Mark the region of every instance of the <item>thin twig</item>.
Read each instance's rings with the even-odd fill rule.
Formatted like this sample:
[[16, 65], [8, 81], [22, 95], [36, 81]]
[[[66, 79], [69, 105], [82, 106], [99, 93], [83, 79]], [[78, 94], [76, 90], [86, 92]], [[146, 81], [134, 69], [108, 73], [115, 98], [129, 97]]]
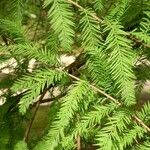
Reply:
[[[71, 0], [67, 0], [67, 1], [80, 9], [86, 11], [86, 9], [82, 7], [82, 6], [75, 2]], [[99, 17], [92, 13], [90, 15], [95, 19], [100, 22], [104, 21], [103, 20], [99, 18]]]
[[81, 138], [79, 134], [77, 137], [77, 150], [81, 150]]
[[[60, 99], [66, 95], [67, 93], [68, 92], [63, 92], [65, 93], [62, 93], [59, 95], [55, 97], [45, 98], [47, 99], [42, 99], [40, 102], [40, 104], [46, 103], [53, 102], [56, 100]], [[33, 105], [35, 105], [39, 102], [37, 102]]]
[[[115, 103], [118, 105], [121, 105], [121, 103], [117, 101], [117, 100], [108, 94], [104, 91], [99, 88], [98, 88], [95, 86], [91, 84], [88, 85], [95, 91], [98, 92], [103, 95], [110, 99]], [[71, 74], [67, 73], [67, 75], [71, 77], [73, 79], [78, 80], [76, 81], [81, 81], [81, 79]], [[62, 73], [63, 70], [57, 68], [56, 70], [61, 71]]]
[[45, 89], [42, 94], [39, 98], [39, 99], [35, 107], [35, 109], [32, 116], [26, 129], [25, 134], [23, 140], [23, 141], [27, 142], [28, 140], [28, 139], [32, 125], [38, 110], [41, 102], [44, 97], [46, 93], [49, 89], [51, 87], [49, 87]]
[[[102, 90], [98, 88], [91, 84], [88, 85], [95, 91], [100, 93], [110, 99], [118, 105], [121, 105], [121, 103], [120, 103], [114, 98]], [[78, 81], [81, 81], [81, 79], [79, 79], [79, 78], [74, 76], [70, 74], [67, 75], [74, 79]]]
[[133, 117], [142, 127], [143, 125], [143, 129], [144, 128], [148, 131], [150, 132], [150, 128], [146, 125], [143, 123], [143, 121], [136, 116], [133, 116]]

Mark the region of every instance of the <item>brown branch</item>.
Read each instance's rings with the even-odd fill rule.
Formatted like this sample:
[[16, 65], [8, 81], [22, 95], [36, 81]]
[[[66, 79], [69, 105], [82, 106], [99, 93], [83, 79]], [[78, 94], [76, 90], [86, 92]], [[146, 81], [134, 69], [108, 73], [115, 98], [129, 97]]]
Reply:
[[143, 121], [136, 116], [133, 116], [133, 117], [142, 127], [143, 125], [143, 129], [144, 128], [149, 132], [150, 132], [150, 128], [146, 125], [143, 123]]
[[[115, 103], [118, 105], [121, 105], [121, 103], [120, 103], [114, 98], [108, 94], [104, 91], [91, 84], [88, 85], [95, 91], [98, 92], [103, 95], [110, 99]], [[82, 80], [77, 77], [73, 75], [69, 74], [67, 75], [69, 76], [73, 79], [78, 80], [76, 81], [80, 81]]]
[[[55, 97], [43, 99], [40, 101], [40, 104], [52, 102], [58, 99], [60, 99], [65, 96], [67, 92], [63, 92], [65, 93], [62, 93], [59, 95]], [[33, 105], [35, 105], [39, 102], [37, 102]]]
[[44, 90], [42, 94], [39, 98], [39, 99], [35, 107], [35, 109], [31, 118], [25, 132], [24, 136], [23, 141], [27, 142], [28, 140], [28, 139], [32, 125], [36, 115], [41, 102], [44, 97], [46, 93], [49, 89], [51, 86], [50, 86]]
[[81, 150], [81, 138], [79, 134], [77, 137], [77, 150]]
[[142, 43], [144, 42], [138, 39], [134, 36], [133, 36], [131, 33], [128, 37], [134, 42], [138, 45], [142, 45], [146, 48], [150, 48], [150, 45], [148, 45], [144, 43]]

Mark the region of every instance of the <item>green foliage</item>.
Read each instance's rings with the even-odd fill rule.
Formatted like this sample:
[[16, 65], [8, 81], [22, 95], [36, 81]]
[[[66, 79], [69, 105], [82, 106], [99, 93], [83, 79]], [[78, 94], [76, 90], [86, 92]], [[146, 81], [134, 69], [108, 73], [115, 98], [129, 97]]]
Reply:
[[140, 24], [140, 30], [147, 33], [150, 33], [150, 12], [148, 11], [144, 11], [144, 16], [141, 21]]
[[104, 30], [105, 32], [109, 32], [108, 36], [107, 36], [105, 45], [107, 46], [106, 50], [111, 52], [109, 52], [110, 55], [108, 61], [113, 80], [117, 81], [115, 82], [116, 86], [121, 94], [122, 98], [128, 106], [135, 103], [134, 83], [133, 79], [135, 78], [133, 73], [132, 68], [134, 60], [134, 54], [131, 49], [132, 49], [131, 45], [131, 41], [126, 38], [125, 36], [127, 36], [127, 33], [122, 30], [123, 27], [114, 22], [115, 23], [106, 22], [106, 26], [107, 25]]
[[149, 45], [150, 43], [150, 36], [142, 32], [136, 32], [134, 33], [135, 32], [132, 33], [133, 35], [134, 36], [139, 39], [141, 39], [139, 40]]
[[132, 142], [133, 144], [135, 140], [136, 141], [137, 138], [142, 139], [143, 136], [144, 138], [144, 134], [145, 132], [142, 127], [136, 125], [132, 125], [134, 126], [129, 130], [125, 129], [123, 132], [123, 135], [121, 140], [119, 144], [120, 146], [120, 148], [124, 149], [128, 147], [128, 146], [132, 146]]
[[36, 98], [42, 93], [40, 92], [45, 90], [43, 89], [47, 87], [50, 85], [52, 85], [59, 81], [63, 78], [64, 74], [57, 71], [50, 70], [44, 69], [37, 71], [30, 76], [31, 75], [27, 75], [23, 77], [19, 80], [12, 86], [12, 90], [15, 92], [25, 90], [23, 89], [27, 89], [28, 90], [26, 94], [19, 103], [20, 107], [20, 111], [22, 114], [26, 113], [26, 111], [30, 104], [33, 104], [36, 100]]
[[[90, 95], [90, 90], [87, 83], [82, 81], [77, 83], [76, 84], [63, 99], [62, 102], [61, 107], [57, 115], [56, 119], [51, 126], [51, 130], [49, 131], [46, 139], [49, 139], [43, 142], [39, 144], [41, 144], [41, 146], [37, 144], [37, 148], [35, 148], [35, 150], [42, 149], [40, 148], [44, 147], [44, 149], [54, 149], [60, 141], [61, 135], [63, 138], [65, 130], [68, 130], [66, 129], [69, 125], [69, 123], [75, 114], [75, 112], [77, 112], [79, 108], [79, 104], [83, 101], [83, 99], [85, 100], [90, 97], [86, 98], [86, 94], [89, 93], [89, 97]], [[45, 142], [45, 145], [44, 143]]]
[[21, 25], [22, 17], [22, 4], [23, 6], [22, 2], [24, 1], [20, 0], [9, 0], [9, 7], [8, 11], [10, 12], [8, 18], [13, 21], [17, 23], [19, 25]]
[[112, 105], [102, 106], [96, 106], [95, 105], [94, 110], [92, 110], [85, 114], [80, 120], [80, 122], [78, 122], [74, 130], [74, 134], [76, 134], [73, 136], [77, 136], [79, 134], [81, 136], [85, 136], [88, 132], [91, 129], [97, 124], [101, 124], [102, 119], [106, 117], [115, 109], [115, 105], [110, 104]]
[[20, 141], [15, 145], [14, 150], [28, 150], [27, 145], [24, 141]]
[[110, 86], [112, 81], [111, 82], [111, 77], [110, 73], [108, 69], [108, 63], [105, 61], [107, 57], [101, 48], [88, 48], [87, 53], [86, 51], [87, 59], [87, 69], [90, 75], [90, 79], [98, 86], [105, 88], [105, 90], [110, 90]]
[[[1, 0], [0, 5], [0, 98], [0, 149], [5, 150], [66, 150], [81, 149], [86, 150], [90, 149], [105, 150], [146, 150], [150, 149], [150, 101], [142, 99], [140, 95], [146, 82], [150, 79], [150, 68], [149, 64], [150, 54], [150, 2], [147, 0], [77, 0], [39, 0], [35, 1], [23, 0]], [[45, 126], [43, 121], [39, 120], [37, 111], [39, 107], [50, 108], [48, 115], [48, 120]], [[6, 99], [6, 102], [2, 103], [1, 100]], [[68, 61], [73, 56], [72, 62]], [[31, 64], [34, 57], [35, 63]], [[9, 70], [12, 72], [3, 73]], [[44, 127], [39, 127], [42, 123]]]
[[150, 117], [149, 118], [150, 112], [150, 108], [149, 110], [150, 106], [150, 103], [149, 102], [145, 104], [144, 105], [141, 111], [139, 113], [138, 111], [138, 116], [143, 120], [146, 122], [148, 122], [149, 125], [149, 121]]
[[127, 115], [127, 112], [123, 111], [118, 111], [116, 115], [115, 113], [114, 116], [107, 119], [111, 120], [107, 123], [106, 122], [106, 126], [99, 131], [97, 139], [98, 140], [98, 144], [100, 148], [98, 149], [119, 149], [118, 143], [120, 143], [121, 139], [121, 135], [120, 137], [119, 133], [122, 133], [124, 129], [126, 129], [129, 124], [131, 119], [130, 116]]
[[104, 6], [104, 0], [95, 0], [94, 2], [94, 6], [95, 10], [99, 11], [103, 11], [102, 10]]
[[143, 145], [138, 146], [137, 149], [141, 150], [145, 149], [143, 150], [148, 150], [150, 148], [150, 144], [148, 140], [147, 142], [144, 142]]
[[[73, 45], [74, 29], [73, 31], [74, 24], [72, 20], [73, 20], [73, 12], [71, 11], [71, 7], [66, 1], [62, 0], [46, 0], [44, 5], [47, 6], [51, 4], [52, 5], [50, 11], [49, 9], [48, 16], [49, 16], [51, 21], [52, 27], [58, 36], [59, 38], [60, 44], [61, 42], [61, 47], [67, 50], [70, 50], [72, 43]], [[59, 18], [61, 19], [58, 19]]]
[[0, 19], [0, 32], [3, 36], [3, 34], [7, 34], [10, 38], [14, 38], [12, 39], [16, 41], [20, 41], [24, 40], [24, 35], [22, 31], [16, 22], [10, 21], [11, 20]]
[[99, 45], [100, 41], [100, 29], [99, 22], [94, 19], [91, 15], [92, 14], [94, 14], [93, 11], [89, 10], [91, 9], [86, 9], [88, 10], [81, 11], [81, 15], [82, 17], [80, 21], [82, 32], [82, 36], [81, 34], [83, 41], [83, 46], [86, 47], [94, 47]]
[[113, 0], [111, 5], [110, 3], [110, 7], [113, 7], [113, 9], [110, 9], [108, 12], [107, 18], [111, 19], [115, 21], [121, 21], [124, 16], [125, 13], [130, 6], [131, 0], [118, 0], [118, 1], [115, 2], [117, 3], [113, 3]]

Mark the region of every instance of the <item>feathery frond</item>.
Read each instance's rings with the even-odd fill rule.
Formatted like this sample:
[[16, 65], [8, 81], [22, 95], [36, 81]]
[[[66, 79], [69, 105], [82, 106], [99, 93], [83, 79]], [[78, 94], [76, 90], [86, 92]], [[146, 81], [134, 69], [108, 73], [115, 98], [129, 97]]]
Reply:
[[0, 19], [0, 34], [3, 34], [1, 35], [5, 34], [9, 36], [15, 40], [16, 41], [24, 41], [25, 39], [24, 35], [22, 30], [18, 24], [12, 21], [4, 19]]
[[140, 24], [140, 29], [142, 32], [150, 34], [150, 12], [148, 11], [144, 11], [144, 16], [141, 21]]
[[123, 132], [123, 135], [119, 135], [122, 136], [121, 141], [119, 143], [119, 147], [123, 149], [127, 148], [127, 146], [132, 146], [132, 145], [136, 140], [137, 138], [140, 139], [144, 137], [145, 130], [141, 127], [136, 125], [132, 125], [134, 126], [132, 128], [127, 130], [126, 128]]
[[109, 33], [106, 39], [105, 46], [106, 44], [106, 49], [109, 54], [108, 63], [109, 63], [110, 71], [111, 74], [116, 86], [118, 89], [121, 95], [123, 100], [125, 101], [126, 105], [130, 105], [135, 103], [134, 80], [135, 78], [132, 70], [134, 58], [134, 54], [130, 45], [131, 45], [131, 42], [125, 36], [128, 34], [122, 30], [123, 27], [114, 22], [113, 23], [107, 22], [104, 31]]
[[94, 19], [94, 18], [90, 15], [95, 13], [92, 10], [89, 9], [81, 11], [81, 15], [82, 17], [80, 21], [80, 24], [82, 31], [81, 35], [82, 39], [84, 48], [85, 47], [95, 47], [99, 45], [100, 43], [100, 39], [101, 35], [100, 30], [99, 22]]
[[150, 45], [150, 35], [148, 34], [146, 34], [142, 32], [132, 32], [133, 37], [134, 36], [142, 42], [143, 42], [148, 45]]
[[123, 111], [119, 111], [118, 113], [113, 116], [109, 118], [108, 117], [109, 121], [110, 122], [106, 123], [105, 127], [101, 129], [97, 135], [97, 138], [96, 138], [98, 142], [99, 149], [108, 149], [106, 150], [114, 149], [118, 149], [118, 143], [120, 142], [121, 138], [119, 135], [123, 130], [127, 128], [127, 125], [129, 125], [131, 121], [131, 118], [129, 114], [127, 116], [127, 112]]
[[91, 80], [97, 85], [104, 88], [105, 90], [109, 89], [112, 81], [111, 82], [111, 77], [109, 72], [108, 69], [108, 64], [106, 60], [107, 58], [102, 48], [98, 48], [94, 47], [96, 48], [89, 48], [87, 51], [86, 49], [87, 65], [87, 69], [89, 73], [90, 77]]
[[80, 135], [84, 135], [84, 133], [85, 133], [91, 128], [98, 124], [100, 124], [102, 119], [107, 116], [109, 116], [110, 113], [114, 110], [116, 106], [111, 104], [112, 105], [102, 106], [95, 106], [94, 108], [95, 110], [90, 111], [82, 117], [80, 121], [77, 124], [75, 129], [74, 130], [75, 138], [78, 134]]
[[102, 11], [104, 6], [104, 0], [94, 0], [93, 4], [94, 2], [94, 8], [98, 11]]
[[41, 91], [43, 91], [45, 87], [50, 86], [48, 85], [53, 85], [54, 83], [59, 81], [63, 78], [64, 74], [60, 72], [52, 70], [46, 69], [41, 69], [43, 70], [39, 70], [34, 73], [30, 75], [27, 75], [20, 79], [13, 85], [12, 90], [15, 92], [25, 90], [29, 90], [24, 97], [23, 95], [23, 97], [19, 103], [20, 112], [23, 114], [25, 114], [27, 109], [28, 109], [29, 105], [34, 103], [35, 102], [37, 97], [41, 94]]
[[108, 19], [118, 22], [116, 21], [121, 21], [122, 18], [126, 12], [128, 8], [131, 4], [131, 1], [129, 0], [117, 0], [119, 1], [115, 1], [114, 5], [112, 0], [111, 4], [112, 2], [111, 6], [112, 4], [113, 9], [108, 10], [109, 12], [107, 16], [107, 18], [110, 18]]
[[137, 147], [137, 150], [149, 150], [150, 148], [150, 142], [148, 141], [145, 142]]
[[17, 23], [17, 24], [21, 26], [22, 17], [22, 13], [23, 1], [21, 0], [8, 0], [9, 4], [8, 12], [9, 12], [8, 18], [12, 21]]
[[48, 15], [50, 19], [50, 24], [51, 22], [52, 27], [57, 35], [58, 35], [59, 40], [61, 44], [61, 47], [66, 50], [70, 50], [71, 46], [73, 43], [74, 32], [73, 27], [74, 29], [73, 15], [73, 11], [71, 11], [71, 6], [64, 0], [45, 0], [44, 6], [52, 5], [50, 10], [49, 11]]
[[46, 46], [42, 48], [39, 47], [34, 45], [31, 43], [27, 43], [11, 45], [6, 47], [4, 47], [2, 48], [6, 50], [5, 51], [14, 55], [19, 58], [21, 57], [19, 56], [23, 56], [21, 58], [24, 56], [26, 58], [30, 59], [34, 58], [39, 62], [45, 64], [49, 64], [49, 66], [53, 66], [58, 64], [59, 57], [58, 54], [58, 47], [57, 42], [52, 39], [52, 40], [53, 41], [49, 40], [49, 44]]
[[143, 121], [148, 123], [149, 125], [150, 123], [150, 102], [149, 102], [145, 104], [144, 104], [141, 110], [142, 111], [137, 112], [138, 117], [142, 119]]
[[48, 150], [53, 150], [58, 144], [60, 140], [61, 136], [63, 136], [65, 133], [65, 131], [68, 126], [70, 122], [73, 118], [75, 114], [75, 112], [77, 112], [79, 108], [79, 103], [84, 100], [85, 102], [86, 100], [87, 93], [88, 95], [92, 92], [91, 91], [87, 83], [83, 81], [82, 81], [75, 83], [74, 87], [72, 87], [67, 95], [67, 96], [64, 97], [62, 101], [61, 107], [57, 115], [57, 117], [55, 121], [53, 122], [51, 127], [48, 133], [48, 134], [42, 143], [37, 145], [38, 146], [34, 149], [37, 150], [39, 150], [44, 148], [45, 150], [50, 149]]

